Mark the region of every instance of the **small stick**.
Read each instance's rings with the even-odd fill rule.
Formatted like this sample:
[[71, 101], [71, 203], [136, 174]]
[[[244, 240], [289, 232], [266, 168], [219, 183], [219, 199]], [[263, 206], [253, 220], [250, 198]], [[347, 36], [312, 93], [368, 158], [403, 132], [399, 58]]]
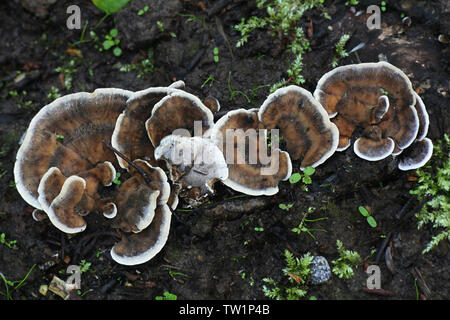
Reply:
[[363, 291], [370, 293], [371, 293], [384, 296], [395, 296], [395, 293], [391, 291], [382, 289], [370, 289], [366, 287], [363, 287]]
[[104, 141], [102, 141], [103, 144], [125, 161], [137, 171], [143, 178], [148, 185], [151, 181], [143, 170], [139, 167], [133, 162], [120, 152], [108, 143]]
[[389, 242], [392, 235], [392, 232], [389, 232], [383, 240], [380, 245], [377, 251], [377, 253], [375, 258], [375, 262], [377, 265], [379, 261], [382, 256], [384, 252], [385, 254], [385, 249], [387, 246]]
[[418, 285], [422, 290], [426, 298], [429, 298], [431, 295], [432, 294], [430, 289], [426, 283], [422, 275], [417, 267], [414, 267], [412, 271], [411, 269], [411, 272], [416, 279], [417, 279], [417, 283]]
[[410, 204], [414, 199], [414, 196], [411, 196], [404, 205], [401, 209], [396, 215], [397, 220], [398, 219], [401, 219], [404, 214], [408, 208]]

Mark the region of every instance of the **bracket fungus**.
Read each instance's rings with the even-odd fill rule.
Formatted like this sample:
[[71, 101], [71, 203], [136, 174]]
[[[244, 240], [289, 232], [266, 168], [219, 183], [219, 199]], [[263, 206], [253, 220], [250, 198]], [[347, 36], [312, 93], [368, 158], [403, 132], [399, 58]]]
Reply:
[[135, 265], [145, 263], [154, 257], [164, 246], [168, 238], [172, 214], [167, 204], [156, 207], [154, 216], [150, 225], [139, 233], [123, 234], [120, 242], [114, 245], [114, 246], [111, 250], [111, 257], [117, 262], [123, 265]]
[[[127, 106], [122, 114], [118, 117], [112, 140], [112, 146], [131, 160], [144, 159], [154, 166], [161, 166], [164, 162], [155, 160], [155, 148], [159, 146], [163, 138], [172, 135], [185, 135], [204, 136], [213, 125], [214, 118], [211, 110], [220, 110], [220, 103], [212, 97], [205, 98], [204, 104], [198, 97], [184, 91], [184, 82], [178, 81], [167, 87], [160, 87], [150, 88], [135, 93], [127, 102]], [[169, 204], [172, 209], [176, 208], [178, 201], [178, 195], [182, 187], [171, 177], [171, 200]], [[119, 165], [126, 170], [129, 166], [127, 162], [118, 157]], [[170, 165], [167, 170], [172, 171]]]
[[188, 198], [194, 204], [203, 197], [214, 193], [213, 184], [220, 179], [222, 181], [228, 178], [228, 169], [223, 155], [220, 149], [208, 139], [196, 136], [190, 137], [175, 135], [170, 135], [165, 137], [160, 141], [160, 145], [155, 150], [155, 159], [165, 161], [172, 181], [189, 194]]
[[[205, 131], [213, 124], [213, 117], [212, 113], [197, 97], [184, 91], [184, 82], [178, 81], [167, 87], [153, 87], [135, 93], [127, 102], [127, 106], [124, 111], [117, 119], [116, 126], [111, 141], [112, 146], [124, 155], [131, 160], [141, 159], [149, 161], [153, 165], [157, 165], [154, 155], [154, 148], [158, 146], [161, 139], [168, 135], [172, 134], [172, 131], [178, 129], [184, 129], [193, 134], [195, 121], [201, 121]], [[128, 169], [128, 164], [122, 159], [118, 158], [119, 165], [124, 169]], [[211, 99], [211, 103], [215, 101]]]
[[223, 181], [225, 185], [237, 191], [251, 195], [272, 195], [278, 192], [278, 185], [280, 180], [286, 180], [290, 177], [292, 170], [292, 166], [290, 157], [288, 153], [281, 150], [274, 145], [268, 154], [267, 141], [267, 131], [258, 118], [258, 109], [241, 109], [230, 111], [218, 120], [211, 131], [211, 139], [220, 149], [225, 156], [228, 167], [229, 174], [227, 179]]
[[[423, 103], [413, 89], [410, 79], [398, 68], [386, 62], [364, 63], [339, 67], [327, 73], [319, 80], [314, 95], [327, 111], [329, 116], [339, 129], [340, 137], [337, 151], [343, 151], [351, 145], [351, 137], [357, 136], [353, 146], [354, 151], [360, 158], [371, 161], [381, 160], [391, 155], [399, 155], [405, 149], [413, 146], [414, 140], [423, 141], [428, 125], [428, 116]], [[428, 143], [417, 143], [422, 152], [414, 153], [416, 160], [410, 162], [422, 163], [429, 155], [424, 153]], [[399, 169], [404, 167], [399, 162]]]
[[154, 147], [158, 146], [163, 138], [178, 131], [181, 135], [189, 133], [190, 135], [201, 136], [214, 125], [214, 118], [211, 110], [207, 107], [196, 97], [183, 91], [179, 90], [178, 92], [172, 92], [158, 102], [153, 108], [151, 116], [145, 123], [148, 135]]
[[112, 224], [118, 226], [123, 232], [140, 232], [149, 226], [154, 216], [157, 205], [164, 205], [168, 202], [170, 194], [170, 186], [167, 180], [167, 176], [161, 168], [152, 166], [146, 161], [138, 159], [133, 162], [134, 164], [130, 170], [131, 177], [125, 181], [120, 185], [119, 191], [115, 199], [118, 212]]
[[[117, 150], [131, 160], [142, 159], [149, 161], [153, 165], [157, 165], [153, 155], [154, 151], [154, 147], [149, 139], [145, 126], [145, 122], [150, 116], [153, 108], [155, 104], [168, 94], [184, 87], [184, 82], [176, 82], [174, 86], [164, 87], [152, 87], [135, 93], [128, 101], [123, 113], [118, 116], [113, 134], [111, 140], [111, 145]], [[128, 169], [128, 163], [118, 156], [117, 159], [121, 168]]]
[[43, 107], [32, 120], [26, 132], [24, 140], [17, 153], [14, 169], [14, 175], [17, 188], [23, 199], [32, 206], [45, 212], [55, 226], [64, 232], [71, 233], [82, 232], [85, 227], [85, 223], [81, 216], [93, 211], [102, 211], [108, 209], [112, 206], [100, 200], [98, 192], [100, 185], [107, 186], [114, 180], [116, 172], [114, 165], [115, 161], [115, 155], [103, 146], [102, 141], [110, 139], [118, 116], [124, 110], [126, 101], [133, 93], [124, 89], [110, 89], [98, 89], [91, 93], [77, 93], [64, 96]]
[[417, 136], [414, 142], [407, 149], [402, 152], [400, 152], [398, 166], [399, 169], [405, 171], [419, 168], [426, 164], [431, 157], [433, 153], [433, 145], [432, 141], [428, 138], [426, 136], [428, 132], [429, 122], [429, 117], [424, 103], [420, 96], [415, 92], [416, 97], [416, 101], [415, 108], [417, 112], [419, 120], [419, 128]]
[[151, 166], [147, 161], [143, 160], [137, 159], [130, 168], [131, 177], [122, 184], [116, 197], [118, 212], [116, 218], [112, 221], [114, 226], [122, 230], [121, 241], [114, 245], [111, 251], [111, 256], [116, 262], [126, 265], [131, 265], [140, 264], [146, 262], [155, 256], [164, 246], [167, 240], [170, 228], [171, 215], [171, 211], [167, 203], [170, 201], [171, 189], [165, 173], [161, 168]]
[[268, 97], [261, 107], [258, 113], [259, 121], [268, 129], [278, 128], [286, 144], [286, 149], [293, 160], [301, 159], [301, 170], [309, 166], [315, 167], [323, 163], [335, 152], [338, 145], [339, 133], [336, 125], [330, 121], [326, 112], [319, 102], [315, 99], [309, 91], [294, 85], [277, 90]]

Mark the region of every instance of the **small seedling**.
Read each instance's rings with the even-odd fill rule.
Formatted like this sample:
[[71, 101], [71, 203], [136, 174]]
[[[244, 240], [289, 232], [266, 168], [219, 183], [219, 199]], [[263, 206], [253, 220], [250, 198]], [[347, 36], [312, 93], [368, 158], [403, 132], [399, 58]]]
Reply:
[[338, 65], [339, 60], [348, 56], [349, 55], [347, 51], [345, 50], [345, 46], [350, 38], [350, 35], [346, 34], [343, 34], [337, 43], [335, 49], [335, 53], [331, 64], [333, 68], [337, 67]]
[[82, 297], [88, 293], [92, 291], [93, 291], [93, 289], [89, 289], [85, 291], [84, 292], [80, 290], [77, 290], [77, 294], [81, 297]]
[[137, 78], [141, 78], [143, 76], [148, 73], [150, 73], [156, 70], [156, 67], [154, 63], [154, 53], [152, 48], [150, 48], [147, 53], [147, 56], [139, 62], [134, 64], [130, 64], [124, 65], [119, 69], [122, 72], [129, 72], [133, 70], [139, 71], [138, 72]]
[[232, 101], [234, 97], [238, 94], [240, 94], [244, 96], [248, 102], [249, 103], [251, 103], [251, 101], [249, 97], [243, 92], [239, 90], [233, 90], [231, 86], [231, 72], [230, 70], [228, 77], [228, 87], [230, 94], [230, 99], [228, 100]]
[[56, 134], [55, 133], [56, 138], [60, 140], [63, 140], [64, 139], [64, 135]]
[[265, 231], [264, 230], [264, 228], [262, 227], [254, 227], [254, 231], [261, 232]]
[[186, 274], [178, 271], [174, 271], [171, 269], [169, 269], [169, 275], [172, 279], [177, 280], [176, 277], [179, 276], [187, 278], [188, 278], [190, 277]]
[[294, 204], [285, 204], [281, 203], [280, 205], [279, 203], [279, 208], [285, 211], [290, 211], [292, 209], [293, 205]]
[[60, 73], [64, 83], [64, 88], [69, 91], [72, 87], [73, 75], [74, 74], [79, 70], [77, 68], [78, 64], [78, 60], [74, 59], [70, 59], [67, 63], [67, 61], [61, 66], [56, 67], [55, 70], [56, 72]]
[[425, 202], [420, 211], [421, 212], [414, 214], [418, 220], [418, 230], [428, 224], [438, 233], [434, 235], [421, 254], [425, 254], [438, 245], [441, 241], [450, 240], [450, 205], [449, 201], [450, 181], [450, 137], [445, 133], [443, 139], [438, 140], [434, 146], [433, 156], [429, 162], [423, 167], [416, 170], [418, 178], [417, 184], [414, 190], [410, 190], [410, 193], [417, 196], [418, 200]]
[[17, 250], [17, 247], [15, 245], [17, 242], [17, 240], [14, 240], [10, 241], [6, 240], [6, 236], [5, 233], [1, 233], [0, 236], [0, 244], [4, 244], [5, 245], [9, 248], [15, 250]]
[[47, 99], [52, 100], [54, 100], [62, 96], [61, 95], [59, 92], [59, 89], [53, 86], [50, 88], [50, 92], [47, 95]]
[[360, 264], [361, 260], [360, 256], [357, 252], [345, 249], [341, 241], [337, 240], [336, 242], [339, 255], [338, 259], [332, 261], [333, 266], [332, 272], [340, 278], [348, 279], [354, 276], [354, 272], [353, 268], [358, 266]]
[[211, 82], [210, 85], [211, 87], [215, 79], [211, 76], [209, 76], [203, 83], [200, 88], [202, 89], [204, 86], [210, 82]]
[[118, 46], [120, 42], [120, 39], [117, 39], [118, 33], [118, 29], [114, 28], [110, 30], [110, 32], [105, 37], [106, 40], [103, 43], [103, 49], [106, 50], [113, 48], [113, 53], [115, 56], [119, 56], [123, 53], [122, 52], [121, 48]]
[[348, 0], [350, 1], [346, 1], [345, 5], [347, 6], [352, 5], [357, 5], [359, 4], [359, 0]]
[[7, 93], [12, 97], [18, 97], [19, 95], [17, 91], [15, 90], [11, 90]]
[[303, 185], [301, 186], [304, 191], [308, 191], [308, 187], [305, 185], [311, 184], [312, 182], [311, 176], [315, 173], [315, 168], [314, 168], [310, 166], [308, 167], [307, 167], [303, 170], [303, 174], [299, 173], [295, 173], [290, 176], [289, 181], [292, 185], [301, 181], [303, 182]]
[[139, 10], [137, 14], [140, 16], [147, 12], [149, 10], [149, 6], [147, 4], [143, 9]]
[[285, 287], [281, 285], [271, 278], [264, 278], [263, 281], [267, 284], [272, 286], [274, 288], [270, 289], [265, 285], [263, 285], [263, 292], [266, 297], [278, 300], [297, 300], [303, 298], [307, 293], [305, 285], [307, 282], [309, 276], [312, 272], [310, 267], [313, 257], [309, 252], [305, 254], [300, 258], [295, 257], [292, 253], [285, 249], [285, 255], [286, 267], [282, 270], [284, 275], [286, 276], [290, 285]]
[[359, 206], [358, 209], [361, 215], [364, 215], [362, 216], [366, 217], [367, 223], [373, 228], [375, 228], [377, 225], [376, 220], [371, 216], [369, 212], [365, 207], [361, 206]]
[[385, 12], [386, 10], [386, 1], [381, 1], [381, 11]]
[[5, 296], [7, 300], [12, 300], [12, 298], [11, 293], [21, 287], [34, 269], [36, 265], [33, 265], [23, 279], [18, 281], [11, 281], [6, 278], [3, 273], [0, 272], [0, 277], [3, 281], [5, 285], [6, 293], [0, 292], [0, 294]]
[[163, 33], [165, 31], [163, 22], [159, 21], [156, 22], [158, 28], [161, 33]]
[[156, 295], [155, 300], [177, 300], [177, 296], [176, 295], [171, 293], [167, 291], [166, 290], [163, 294], [163, 296], [157, 296]]
[[292, 229], [291, 231], [296, 233], [299, 235], [303, 232], [305, 232], [310, 235], [313, 239], [316, 239], [314, 235], [311, 233], [314, 231], [319, 231], [328, 232], [324, 229], [312, 228], [308, 228], [306, 225], [307, 222], [315, 222], [328, 219], [328, 217], [324, 217], [315, 219], [307, 219], [307, 216], [315, 210], [315, 208], [313, 207], [309, 207], [311, 208], [308, 208], [307, 212], [303, 214], [303, 217], [298, 227]]
[[119, 185], [121, 184], [121, 181], [119, 179], [121, 175], [121, 174], [120, 172], [116, 172], [116, 175], [114, 180], [113, 181], [114, 184]]
[[219, 62], [219, 51], [218, 47], [214, 47], [213, 51], [214, 57], [214, 62], [217, 63]]
[[253, 100], [255, 99], [257, 95], [257, 91], [263, 88], [271, 86], [268, 84], [265, 85], [258, 85], [254, 86], [251, 90], [251, 96]]
[[80, 272], [83, 273], [87, 272], [91, 266], [91, 263], [86, 261], [87, 260], [81, 260], [80, 263], [79, 268], [80, 266]]

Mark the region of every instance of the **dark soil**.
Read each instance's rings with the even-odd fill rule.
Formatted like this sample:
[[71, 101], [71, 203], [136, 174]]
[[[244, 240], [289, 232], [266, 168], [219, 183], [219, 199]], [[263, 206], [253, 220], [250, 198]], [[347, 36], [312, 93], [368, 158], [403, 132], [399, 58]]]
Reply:
[[[286, 249], [299, 256], [307, 252], [326, 257], [329, 263], [338, 257], [335, 240], [340, 239], [346, 248], [357, 251], [365, 261], [348, 281], [333, 275], [327, 283], [308, 287], [307, 297], [314, 296], [320, 299], [416, 299], [415, 272], [419, 271], [430, 292], [419, 286], [419, 292], [428, 299], [450, 299], [449, 243], [444, 241], [427, 255], [421, 253], [436, 231], [429, 226], [418, 231], [415, 215], [421, 204], [408, 193], [414, 186], [414, 172], [399, 172], [393, 157], [377, 162], [367, 162], [357, 158], [351, 149], [334, 155], [316, 170], [308, 192], [288, 182], [280, 183], [280, 193], [271, 197], [243, 197], [222, 185], [217, 185], [217, 193], [209, 203], [191, 211], [176, 210], [173, 215], [170, 236], [164, 249], [151, 262], [132, 267], [118, 265], [110, 258], [109, 249], [120, 239], [99, 214], [88, 215], [88, 230], [78, 235], [68, 236], [54, 228], [48, 220], [38, 223], [31, 218], [32, 208], [25, 203], [14, 187], [13, 166], [20, 139], [35, 113], [55, 97], [48, 97], [52, 87], [58, 88], [61, 95], [82, 91], [90, 92], [100, 87], [114, 87], [137, 91], [153, 86], [167, 86], [175, 80], [185, 80], [187, 90], [203, 99], [210, 95], [219, 99], [224, 112], [238, 108], [259, 107], [270, 92], [268, 87], [286, 77], [289, 56], [284, 53], [287, 42], [264, 31], [254, 32], [246, 46], [235, 48], [240, 36], [233, 28], [244, 17], [266, 14], [249, 1], [134, 0], [121, 11], [109, 17], [95, 29], [99, 42], [92, 41], [72, 46], [81, 36], [81, 30], [68, 30], [66, 23], [68, 2], [7, 0], [0, 3], [0, 196], [0, 234], [4, 233], [7, 241], [18, 240], [12, 248], [0, 243], [0, 272], [10, 281], [20, 281], [35, 264], [23, 286], [10, 292], [13, 299], [62, 299], [50, 292], [43, 296], [38, 291], [40, 286], [49, 283], [54, 275], [67, 280], [65, 272], [69, 264], [80, 264], [82, 259], [92, 264], [82, 276], [82, 299], [154, 299], [165, 291], [175, 294], [180, 299], [264, 299], [263, 278], [270, 277], [286, 285], [282, 270], [285, 266], [284, 253]], [[449, 3], [443, 1], [397, 1], [382, 12], [381, 30], [369, 31], [365, 22], [367, 5], [379, 1], [361, 1], [356, 8], [364, 13], [356, 16], [343, 1], [324, 1], [332, 20], [325, 19], [317, 10], [309, 11], [300, 22], [306, 30], [312, 20], [311, 49], [304, 57], [304, 88], [312, 92], [319, 78], [330, 69], [336, 41], [345, 33], [352, 35], [345, 49], [350, 50], [362, 41], [367, 45], [340, 61], [340, 65], [353, 63], [378, 61], [382, 56], [407, 74], [427, 106], [431, 121], [428, 135], [434, 142], [449, 131], [449, 45], [436, 40], [439, 34], [449, 35]], [[367, 277], [363, 264], [378, 264], [381, 269], [382, 288], [395, 293], [393, 297], [364, 292]], [[156, 70], [138, 77], [138, 71], [121, 72], [119, 66], [142, 61], [147, 55], [153, 48]], [[90, 1], [80, 1], [82, 27], [88, 22], [86, 36], [103, 15]], [[296, 227], [309, 207], [316, 208], [309, 218], [327, 217], [329, 219], [310, 223], [309, 227], [327, 230], [313, 232], [315, 239], [305, 233], [298, 235], [290, 230]], [[105, 35], [114, 27], [118, 28], [122, 56], [115, 57], [111, 50], [99, 52]], [[379, 226], [372, 229], [358, 212], [359, 205], [369, 206]], [[383, 249], [386, 244], [393, 248], [394, 274], [387, 269]], [[73, 69], [71, 87], [65, 87], [63, 73], [57, 67]], [[229, 83], [233, 90], [240, 90], [250, 98], [250, 104], [241, 93], [230, 100]], [[401, 23], [401, 12], [411, 17], [413, 23], [409, 27]], [[292, 209], [287, 212], [278, 208], [279, 203], [293, 203]], [[191, 14], [204, 19], [190, 22], [182, 14]], [[219, 62], [214, 63], [213, 47], [219, 47]], [[140, 17], [137, 12], [147, 4], [150, 9]], [[156, 21], [164, 23], [164, 33], [158, 29]], [[247, 207], [233, 210], [226, 206], [242, 206], [243, 202]], [[4, 283], [0, 279], [0, 292], [4, 293]], [[399, 220], [398, 214], [406, 204], [404, 213]], [[215, 80], [203, 85], [210, 75]], [[299, 170], [299, 163], [294, 162], [294, 172]]]

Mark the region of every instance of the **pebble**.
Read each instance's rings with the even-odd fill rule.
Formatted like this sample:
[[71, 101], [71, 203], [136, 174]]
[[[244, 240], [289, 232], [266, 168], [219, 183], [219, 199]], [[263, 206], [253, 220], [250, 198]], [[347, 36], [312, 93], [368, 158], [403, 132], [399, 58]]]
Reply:
[[330, 278], [331, 274], [331, 270], [329, 266], [328, 262], [325, 257], [321, 256], [315, 256], [312, 261], [311, 264], [311, 272], [312, 270], [311, 278], [311, 283], [315, 285], [321, 284], [327, 282]]

